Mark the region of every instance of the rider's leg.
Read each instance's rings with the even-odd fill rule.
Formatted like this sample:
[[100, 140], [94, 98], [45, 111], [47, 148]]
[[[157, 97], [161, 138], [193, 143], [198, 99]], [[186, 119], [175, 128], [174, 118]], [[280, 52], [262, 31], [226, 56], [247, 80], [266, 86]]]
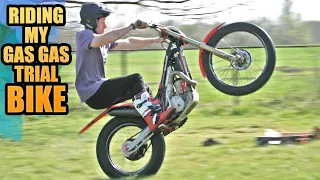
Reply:
[[[133, 98], [133, 102], [134, 106], [144, 119], [148, 125], [151, 131], [152, 131], [160, 124], [165, 120], [169, 118], [175, 111], [175, 109], [171, 108], [170, 108], [163, 112], [158, 100], [153, 101], [153, 98], [151, 89], [147, 83], [146, 83], [141, 75], [137, 73], [138, 74], [133, 74], [127, 78], [127, 83], [125, 84], [131, 84], [131, 85], [127, 87], [125, 94], [125, 95], [120, 97], [115, 103], [117, 103], [125, 101]], [[119, 78], [116, 79], [112, 79], [111, 81], [115, 81], [118, 82], [113, 84], [118, 84]], [[124, 83], [126, 82], [121, 82]]]
[[[147, 83], [144, 83], [146, 91], [148, 92], [151, 98], [154, 98], [154, 96], [150, 87]], [[143, 78], [142, 80], [144, 81]], [[141, 77], [142, 77], [142, 76], [141, 75]]]
[[[148, 84], [145, 82], [143, 78], [140, 74], [136, 73], [131, 75], [133, 77], [134, 81], [135, 82], [133, 86], [137, 87], [132, 89], [134, 90], [127, 89], [126, 95], [120, 97], [116, 103], [119, 103], [130, 99], [134, 101], [133, 96], [137, 94], [137, 92], [139, 92], [145, 90], [147, 91], [152, 99], [154, 98], [152, 91]], [[139, 86], [143, 84], [143, 87]], [[136, 90], [139, 89], [139, 91]], [[130, 84], [129, 82], [128, 84]], [[156, 102], [158, 102], [157, 100]]]
[[134, 95], [138, 93], [143, 89], [145, 85], [141, 75], [137, 73], [133, 74], [117, 77], [109, 79], [103, 83], [95, 94], [86, 101], [86, 104], [90, 107], [94, 109], [104, 109], [109, 107], [115, 104], [123, 102], [127, 100], [131, 100], [134, 96]]
[[154, 130], [157, 126], [174, 113], [175, 109], [171, 108], [163, 112], [161, 112], [160, 104], [151, 102], [151, 98], [147, 90], [147, 85], [140, 74], [137, 73], [126, 76], [123, 76], [115, 78], [109, 79], [103, 83], [97, 92], [86, 102], [91, 108], [96, 109], [102, 109], [107, 108], [113, 105], [127, 100], [132, 99], [135, 107], [137, 110], [145, 120], [151, 130]]

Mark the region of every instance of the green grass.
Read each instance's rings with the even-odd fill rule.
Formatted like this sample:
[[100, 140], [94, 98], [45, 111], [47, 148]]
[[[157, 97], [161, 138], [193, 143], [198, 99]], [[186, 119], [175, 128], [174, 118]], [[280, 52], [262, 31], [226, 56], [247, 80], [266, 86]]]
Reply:
[[[194, 77], [199, 82], [198, 89], [200, 96], [199, 106], [190, 114], [188, 122], [180, 129], [166, 137], [167, 151], [164, 163], [158, 174], [147, 179], [274, 179], [282, 179], [313, 180], [320, 179], [319, 169], [320, 165], [320, 141], [314, 141], [305, 145], [283, 146], [274, 146], [257, 147], [255, 137], [263, 135], [265, 129], [273, 129], [281, 131], [311, 131], [313, 126], [320, 126], [320, 95], [319, 76], [316, 71], [309, 70], [300, 72], [288, 73], [276, 70], [270, 81], [262, 89], [255, 93], [244, 97], [236, 98], [225, 95], [213, 88], [210, 83], [202, 78], [198, 64], [197, 51], [185, 51], [186, 56]], [[95, 143], [100, 130], [111, 117], [104, 118], [81, 136], [76, 135], [79, 130], [101, 112], [91, 110], [79, 102], [75, 89], [71, 88], [69, 92], [70, 104], [70, 114], [66, 116], [47, 116], [42, 119], [34, 116], [25, 116], [23, 142], [13, 142], [8, 139], [1, 141], [0, 150], [0, 179], [106, 179], [98, 164], [95, 155]], [[158, 82], [161, 73], [164, 51], [155, 52], [137, 52], [128, 54], [128, 73], [140, 72], [147, 82]], [[277, 68], [287, 66], [291, 68], [304, 67], [320, 67], [319, 48], [294, 48], [290, 49], [277, 49]], [[106, 71], [109, 78], [120, 74], [121, 57], [119, 53], [112, 53], [109, 57]], [[74, 61], [70, 66], [62, 68], [62, 77], [64, 82], [74, 82]], [[221, 142], [221, 145], [205, 147], [201, 144], [208, 138], [213, 138]], [[152, 91], [156, 91], [157, 84], [152, 85]]]

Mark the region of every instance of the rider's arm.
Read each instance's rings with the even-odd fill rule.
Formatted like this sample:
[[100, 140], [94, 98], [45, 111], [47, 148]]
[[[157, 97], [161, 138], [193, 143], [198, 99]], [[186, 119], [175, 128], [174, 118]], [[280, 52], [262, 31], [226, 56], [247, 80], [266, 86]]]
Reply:
[[95, 48], [108, 44], [112, 42], [114, 42], [119, 39], [125, 35], [134, 28], [131, 26], [129, 26], [127, 27], [118, 28], [100, 35], [99, 34], [95, 34], [93, 39], [90, 44], [90, 47]]
[[120, 39], [116, 41], [116, 43], [117, 45], [113, 48], [110, 50], [126, 50], [142, 48], [151, 44], [158, 42], [163, 42], [162, 38], [157, 38], [159, 37], [154, 38], [150, 38], [134, 37], [130, 37], [126, 39]]

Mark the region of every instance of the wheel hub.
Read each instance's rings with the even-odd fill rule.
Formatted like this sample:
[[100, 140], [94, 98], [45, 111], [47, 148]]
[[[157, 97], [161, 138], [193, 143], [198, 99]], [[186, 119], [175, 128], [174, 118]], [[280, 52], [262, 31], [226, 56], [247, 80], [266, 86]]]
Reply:
[[144, 144], [137, 150], [135, 152], [129, 151], [129, 144], [133, 142], [134, 140], [134, 139], [132, 140], [128, 140], [122, 144], [121, 150], [124, 156], [128, 159], [132, 161], [135, 161], [141, 159], [143, 156], [144, 158], [145, 153], [147, 149], [147, 144]]
[[132, 141], [128, 141], [130, 140], [126, 141], [122, 144], [121, 149], [121, 151], [125, 157], [128, 157], [133, 153], [129, 151], [129, 146]]
[[233, 67], [234, 68], [238, 70], [244, 70], [248, 68], [251, 64], [251, 56], [249, 52], [245, 50], [241, 49], [237, 50], [234, 54], [235, 55], [238, 57], [236, 61], [232, 61], [231, 64]]

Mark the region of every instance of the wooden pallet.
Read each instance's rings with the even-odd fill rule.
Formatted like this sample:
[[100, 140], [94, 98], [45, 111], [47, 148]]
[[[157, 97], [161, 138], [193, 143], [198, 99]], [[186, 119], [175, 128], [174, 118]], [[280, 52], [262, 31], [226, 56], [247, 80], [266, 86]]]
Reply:
[[268, 144], [303, 144], [307, 143], [312, 140], [320, 138], [320, 128], [316, 127], [315, 127], [312, 133], [294, 132], [280, 132], [280, 136], [278, 137], [272, 137], [260, 136], [256, 137], [257, 145], [260, 146]]

